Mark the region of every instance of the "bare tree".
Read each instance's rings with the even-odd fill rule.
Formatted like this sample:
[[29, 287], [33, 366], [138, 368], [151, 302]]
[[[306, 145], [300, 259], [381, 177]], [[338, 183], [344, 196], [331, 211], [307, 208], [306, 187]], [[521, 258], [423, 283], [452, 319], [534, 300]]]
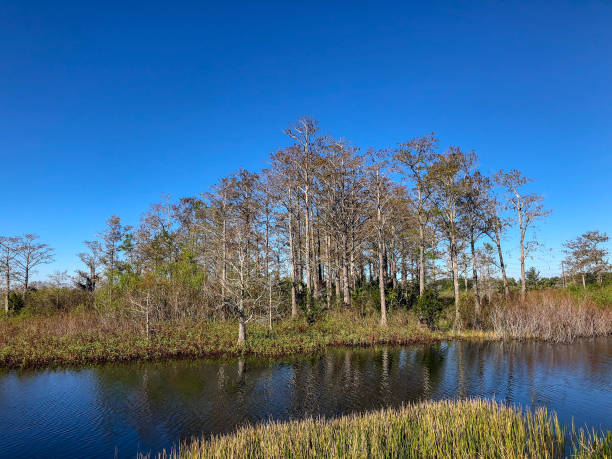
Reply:
[[509, 221], [501, 216], [501, 207], [497, 198], [494, 197], [489, 200], [488, 204], [489, 208], [488, 213], [488, 221], [485, 226], [485, 231], [488, 236], [496, 245], [500, 271], [501, 271], [503, 284], [504, 296], [507, 300], [509, 297], [509, 288], [503, 254], [501, 246], [502, 236], [506, 229], [510, 225]]
[[238, 344], [244, 344], [247, 338], [246, 325], [254, 316], [254, 311], [265, 291], [259, 288], [260, 281], [253, 269], [253, 260], [255, 253], [259, 250], [258, 245], [257, 225], [261, 212], [261, 201], [256, 194], [260, 188], [258, 175], [241, 169], [233, 177], [231, 181], [233, 188], [230, 192], [230, 216], [228, 232], [228, 264], [229, 268], [226, 286], [234, 312], [238, 319]]
[[459, 308], [459, 294], [458, 261], [459, 243], [462, 236], [460, 221], [461, 211], [460, 203], [466, 192], [464, 177], [465, 172], [470, 170], [475, 160], [474, 153], [464, 154], [459, 147], [450, 147], [445, 154], [439, 155], [432, 167], [432, 183], [434, 188], [438, 218], [438, 222], [440, 229], [447, 239], [454, 287], [455, 309], [455, 326], [460, 326], [461, 320]]
[[301, 281], [299, 273], [300, 269], [299, 244], [298, 238], [299, 214], [297, 192], [297, 187], [298, 175], [294, 165], [295, 151], [296, 147], [291, 147], [286, 149], [278, 151], [271, 155], [273, 172], [270, 178], [270, 187], [269, 192], [273, 193], [273, 199], [280, 204], [284, 211], [281, 217], [282, 224], [286, 230], [289, 245], [290, 261], [291, 266], [290, 270], [291, 284], [291, 317], [295, 319], [298, 315], [298, 304], [297, 299], [298, 285]]
[[334, 140], [330, 139], [326, 154], [323, 160], [318, 176], [321, 183], [321, 192], [324, 205], [323, 213], [330, 232], [337, 248], [338, 259], [337, 264], [341, 273], [342, 295], [344, 307], [351, 307], [351, 290], [354, 286], [354, 254], [360, 248], [359, 235], [368, 219], [367, 212], [363, 211], [366, 190], [362, 170], [364, 160], [363, 156], [358, 154], [358, 150], [343, 140]]
[[55, 295], [55, 307], [59, 309], [61, 307], [60, 300], [60, 296], [62, 289], [67, 286], [67, 281], [69, 278], [68, 274], [66, 270], [62, 271], [58, 270], [51, 274], [49, 278], [50, 283], [53, 288]]
[[9, 312], [9, 298], [11, 287], [11, 281], [15, 276], [15, 270], [17, 267], [17, 259], [20, 255], [20, 251], [22, 246], [22, 240], [18, 237], [12, 237], [0, 236], [0, 268], [5, 280], [4, 303], [4, 310], [7, 315]]
[[[460, 202], [463, 223], [465, 228], [470, 249], [474, 297], [475, 303], [475, 326], [479, 327], [481, 323], [481, 301], [476, 251], [476, 242], [485, 232], [489, 217], [488, 213], [489, 209], [488, 203], [490, 186], [490, 181], [478, 171], [471, 173], [469, 169], [464, 172], [464, 192], [461, 197]], [[465, 166], [471, 169], [471, 162], [466, 162]]]
[[551, 211], [545, 209], [542, 203], [543, 197], [536, 194], [525, 194], [522, 190], [523, 186], [532, 181], [525, 177], [517, 170], [515, 169], [508, 172], [499, 171], [495, 177], [498, 183], [506, 189], [509, 206], [516, 214], [519, 228], [520, 240], [521, 289], [521, 301], [525, 300], [526, 291], [525, 260], [530, 249], [526, 243], [526, 235], [528, 230], [534, 223], [538, 219], [549, 215]]
[[373, 221], [375, 221], [376, 233], [376, 241], [378, 260], [379, 276], [379, 288], [381, 311], [381, 315], [380, 322], [382, 326], [387, 326], [387, 317], [385, 291], [384, 257], [385, 249], [385, 233], [387, 229], [389, 214], [393, 196], [392, 191], [392, 182], [388, 176], [389, 170], [388, 152], [383, 150], [369, 152], [370, 162], [367, 175], [369, 190], [374, 206], [374, 212]]
[[20, 269], [23, 280], [24, 295], [27, 295], [31, 275], [34, 269], [39, 265], [52, 263], [54, 260], [53, 249], [42, 243], [35, 243], [39, 236], [32, 234], [25, 234], [22, 240], [19, 252], [19, 256], [16, 258], [16, 262]]
[[426, 228], [431, 215], [431, 195], [432, 191], [429, 172], [435, 157], [438, 140], [433, 133], [426, 136], [412, 140], [399, 146], [394, 153], [393, 158], [403, 166], [404, 174], [413, 185], [415, 196], [416, 212], [419, 234], [419, 295], [423, 295], [425, 288], [425, 270]]
[[318, 278], [314, 273], [316, 264], [314, 242], [314, 219], [313, 202], [315, 170], [321, 144], [321, 140], [318, 134], [319, 129], [317, 121], [307, 117], [302, 117], [291, 127], [285, 130], [286, 134], [296, 142], [297, 149], [293, 149], [293, 153], [298, 153], [293, 159], [293, 165], [298, 174], [298, 186], [303, 194], [304, 206], [305, 244], [307, 302], [309, 306], [313, 296], [318, 297], [319, 283]]
[[102, 255], [102, 247], [98, 241], [85, 241], [84, 243], [90, 251], [88, 252], [82, 252], [77, 255], [86, 266], [88, 271], [77, 271], [77, 277], [76, 282], [79, 287], [83, 289], [91, 292], [95, 291], [97, 282], [99, 279], [100, 275], [98, 270], [102, 263], [101, 259]]

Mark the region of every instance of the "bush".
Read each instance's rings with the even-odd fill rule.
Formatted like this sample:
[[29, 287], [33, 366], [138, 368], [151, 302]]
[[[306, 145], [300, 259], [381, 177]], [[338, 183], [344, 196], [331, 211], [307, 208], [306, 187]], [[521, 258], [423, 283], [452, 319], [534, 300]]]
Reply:
[[11, 291], [9, 295], [9, 310], [13, 312], [14, 313], [18, 312], [25, 306], [25, 302], [22, 294], [18, 292], [14, 291]]
[[443, 309], [443, 305], [440, 301], [436, 292], [432, 290], [426, 290], [422, 296], [417, 301], [415, 311], [421, 322], [426, 324], [429, 328], [433, 328]]

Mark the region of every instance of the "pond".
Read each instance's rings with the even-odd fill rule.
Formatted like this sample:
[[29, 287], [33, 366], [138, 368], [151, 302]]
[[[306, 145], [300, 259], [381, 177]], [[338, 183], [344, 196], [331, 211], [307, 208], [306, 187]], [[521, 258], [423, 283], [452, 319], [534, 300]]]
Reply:
[[538, 342], [444, 342], [436, 344], [360, 349], [331, 349], [319, 355], [296, 356], [275, 360], [242, 359], [226, 360], [184, 360], [147, 363], [111, 364], [84, 368], [34, 371], [6, 371], [0, 374], [0, 454], [4, 456], [133, 457], [139, 452], [156, 452], [194, 436], [231, 432], [243, 424], [317, 416], [335, 416], [428, 399], [450, 399], [460, 397], [485, 397], [526, 407], [540, 406], [557, 411], [562, 424], [612, 429], [612, 337], [579, 340], [570, 344], [554, 344]]

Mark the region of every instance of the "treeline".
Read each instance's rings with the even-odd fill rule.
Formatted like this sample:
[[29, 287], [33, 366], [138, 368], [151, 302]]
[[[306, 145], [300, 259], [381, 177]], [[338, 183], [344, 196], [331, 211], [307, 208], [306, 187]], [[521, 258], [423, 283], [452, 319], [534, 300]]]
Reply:
[[[285, 131], [291, 144], [270, 155], [269, 167], [258, 173], [241, 170], [222, 178], [203, 195], [172, 201], [168, 198], [150, 207], [137, 227], [125, 226], [117, 215], [110, 218], [98, 239], [85, 242], [86, 250], [78, 255], [85, 267], [75, 275], [76, 293], [66, 292], [67, 273], [58, 273], [52, 281], [58, 293], [73, 295], [78, 303], [102, 313], [127, 313], [141, 318], [148, 334], [151, 321], [189, 317], [239, 320], [239, 342], [245, 341], [247, 322], [265, 319], [270, 328], [277, 317], [303, 315], [313, 319], [320, 311], [341, 305], [347, 308], [363, 308], [367, 298], [380, 310], [380, 323], [386, 325], [388, 303], [411, 306], [444, 278], [451, 281], [455, 328], [468, 325], [460, 307], [461, 291], [470, 288], [474, 311], [470, 326], [481, 327], [483, 306], [495, 297], [508, 298], [514, 280], [507, 277], [502, 247], [507, 230], [518, 232], [521, 278], [517, 294], [524, 301], [529, 279], [525, 264], [533, 245], [528, 232], [538, 220], [549, 214], [540, 195], [524, 191], [530, 180], [517, 170], [500, 171], [489, 177], [477, 168], [477, 154], [452, 146], [441, 152], [434, 134], [415, 138], [390, 149], [363, 151], [346, 141], [321, 134], [317, 121], [303, 117]], [[22, 297], [28, 295], [28, 275], [32, 268], [53, 259], [50, 249], [31, 236], [0, 239], [5, 287], [5, 308], [8, 313], [11, 281], [25, 281]], [[600, 281], [609, 268], [604, 244], [608, 239], [604, 233], [590, 232], [566, 244], [568, 256], [563, 266], [563, 282], [569, 282], [569, 277], [595, 275]], [[35, 256], [25, 263], [28, 243]], [[376, 286], [376, 299], [370, 294]]]

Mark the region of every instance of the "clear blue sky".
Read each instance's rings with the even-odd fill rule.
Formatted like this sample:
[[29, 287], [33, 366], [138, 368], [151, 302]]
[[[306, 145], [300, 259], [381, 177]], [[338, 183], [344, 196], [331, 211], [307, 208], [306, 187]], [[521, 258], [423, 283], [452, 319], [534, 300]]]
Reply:
[[[82, 240], [93, 238], [113, 213], [136, 225], [141, 214], [165, 192], [177, 198], [205, 191], [217, 178], [240, 167], [257, 170], [265, 165], [269, 152], [289, 143], [282, 130], [301, 114], [318, 118], [325, 133], [346, 137], [363, 148], [389, 146], [435, 130], [443, 147], [453, 144], [477, 151], [483, 171], [517, 167], [535, 180], [532, 189], [543, 194], [554, 213], [537, 232], [546, 249], [533, 261], [544, 274], [557, 272], [561, 242], [591, 228], [612, 233], [611, 190], [612, 154], [612, 4], [606, 1], [492, 2], [369, 2], [244, 2], [54, 2], [3, 2], [0, 11], [0, 144], [2, 195], [0, 202], [0, 235], [34, 232], [57, 250], [57, 262], [40, 270], [41, 276], [57, 269], [75, 269]], [[508, 240], [511, 274], [517, 276], [516, 241]]]

